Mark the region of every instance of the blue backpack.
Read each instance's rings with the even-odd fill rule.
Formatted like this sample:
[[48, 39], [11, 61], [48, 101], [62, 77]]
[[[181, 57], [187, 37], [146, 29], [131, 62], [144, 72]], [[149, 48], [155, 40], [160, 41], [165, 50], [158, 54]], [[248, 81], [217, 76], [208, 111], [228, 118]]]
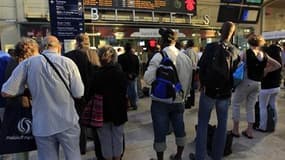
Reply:
[[181, 93], [183, 93], [182, 87], [178, 77], [177, 72], [175, 66], [171, 60], [164, 51], [159, 53], [162, 55], [162, 59], [158, 68], [157, 69], [156, 74], [156, 78], [152, 84], [151, 91], [151, 95], [153, 99], [164, 102], [171, 103], [175, 100], [176, 96], [176, 94]]

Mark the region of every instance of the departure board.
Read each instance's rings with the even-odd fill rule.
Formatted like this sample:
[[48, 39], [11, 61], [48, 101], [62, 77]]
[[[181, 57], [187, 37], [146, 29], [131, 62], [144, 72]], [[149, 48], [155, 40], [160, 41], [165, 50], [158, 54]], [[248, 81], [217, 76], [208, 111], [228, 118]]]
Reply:
[[186, 13], [184, 12], [192, 13], [196, 13], [196, 0], [83, 0], [84, 7], [85, 6], [101, 8], [105, 8], [124, 9], [147, 10], [159, 11], [170, 12], [181, 12]]

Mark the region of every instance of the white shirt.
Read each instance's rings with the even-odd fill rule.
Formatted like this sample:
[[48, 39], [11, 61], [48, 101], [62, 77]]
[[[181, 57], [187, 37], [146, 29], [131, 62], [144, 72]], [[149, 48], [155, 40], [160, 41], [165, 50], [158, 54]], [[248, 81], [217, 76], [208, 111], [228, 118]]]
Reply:
[[[191, 61], [187, 55], [182, 53], [179, 53], [179, 50], [174, 46], [169, 46], [163, 49], [163, 51], [165, 51], [174, 64], [176, 68], [179, 80], [182, 86], [182, 88], [184, 92], [184, 97], [177, 97], [174, 103], [178, 103], [182, 102], [186, 95], [188, 95], [191, 87], [192, 73], [193, 68], [192, 67]], [[154, 55], [150, 62], [148, 67], [144, 75], [144, 79], [148, 85], [149, 84], [150, 84], [155, 80], [156, 76], [156, 71], [162, 59], [162, 55], [158, 53]]]
[[[16, 95], [22, 92], [25, 84], [27, 84], [32, 96], [33, 134], [36, 136], [50, 136], [64, 131], [72, 127], [77, 124], [79, 118], [75, 109], [73, 99], [61, 80], [54, 70], [42, 55], [38, 55], [27, 59], [22, 62], [16, 67], [11, 76], [5, 83], [2, 88], [2, 91], [11, 95]], [[70, 88], [73, 97], [79, 97], [83, 96], [84, 88], [78, 68], [72, 60], [66, 57], [47, 51], [42, 52], [53, 62]]]

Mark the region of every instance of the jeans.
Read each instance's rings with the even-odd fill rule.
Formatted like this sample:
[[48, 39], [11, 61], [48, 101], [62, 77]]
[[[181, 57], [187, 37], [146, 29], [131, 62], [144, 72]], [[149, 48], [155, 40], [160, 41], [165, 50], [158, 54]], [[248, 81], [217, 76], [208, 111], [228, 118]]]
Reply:
[[218, 122], [217, 127], [213, 140], [212, 152], [210, 156], [215, 160], [221, 160], [221, 159], [223, 155], [226, 138], [227, 126], [228, 110], [229, 106], [230, 98], [224, 99], [214, 99], [207, 96], [206, 96], [204, 92], [202, 90], [200, 97], [199, 105], [198, 118], [198, 124], [196, 142], [196, 160], [204, 160], [206, 156], [207, 152], [207, 147], [206, 149], [207, 141], [207, 134], [208, 124], [211, 116], [211, 112], [214, 106], [216, 106], [217, 122]]
[[64, 153], [65, 157], [66, 160], [81, 160], [80, 149], [79, 144], [80, 128], [78, 124], [76, 124], [76, 125], [64, 131], [50, 136], [44, 137], [35, 136], [38, 152], [38, 160], [59, 160], [59, 145], [61, 145]]
[[162, 152], [166, 150], [166, 136], [169, 130], [169, 122], [171, 122], [176, 139], [176, 145], [179, 146], [184, 146], [186, 141], [185, 136], [186, 136], [183, 116], [184, 110], [184, 104], [180, 103], [169, 104], [161, 102], [155, 101], [153, 99], [151, 106], [151, 114], [153, 123], [154, 137], [154, 150], [157, 152]]
[[260, 91], [259, 95], [259, 99], [260, 117], [260, 121], [259, 128], [263, 130], [266, 130], [267, 128], [267, 121], [268, 117], [267, 112], [267, 106], [269, 105], [274, 109], [275, 121], [275, 126], [277, 122], [277, 105], [276, 107], [277, 96], [280, 91], [280, 88], [276, 88], [274, 89], [264, 89]]
[[133, 79], [135, 80], [129, 80], [127, 88], [127, 94], [128, 96], [132, 107], [136, 107], [137, 105], [136, 106], [137, 98], [137, 78]]

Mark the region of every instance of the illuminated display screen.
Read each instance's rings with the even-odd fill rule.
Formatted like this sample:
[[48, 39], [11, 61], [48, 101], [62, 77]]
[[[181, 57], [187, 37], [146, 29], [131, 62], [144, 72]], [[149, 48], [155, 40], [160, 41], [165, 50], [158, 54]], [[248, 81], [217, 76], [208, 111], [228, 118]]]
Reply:
[[257, 23], [260, 11], [260, 10], [256, 8], [255, 8], [246, 7], [242, 8], [240, 19], [240, 23]]
[[241, 4], [242, 2], [242, 0], [221, 0], [221, 3], [237, 3]]
[[195, 2], [198, 0], [83, 0], [83, 2], [84, 6], [91, 7], [103, 8], [122, 9], [126, 9], [145, 10], [149, 10], [165, 12], [175, 12], [179, 13], [180, 12], [185, 13], [185, 12], [189, 13], [193, 13], [196, 14], [196, 7], [197, 3]]
[[221, 5], [219, 9], [218, 16], [218, 17], [217, 21], [220, 22], [224, 22], [228, 21], [237, 22], [239, 21], [239, 15], [241, 7], [237, 6], [231, 6], [225, 5]]
[[258, 6], [262, 5], [263, 1], [264, 0], [244, 0], [244, 4], [253, 5], [258, 5]]

